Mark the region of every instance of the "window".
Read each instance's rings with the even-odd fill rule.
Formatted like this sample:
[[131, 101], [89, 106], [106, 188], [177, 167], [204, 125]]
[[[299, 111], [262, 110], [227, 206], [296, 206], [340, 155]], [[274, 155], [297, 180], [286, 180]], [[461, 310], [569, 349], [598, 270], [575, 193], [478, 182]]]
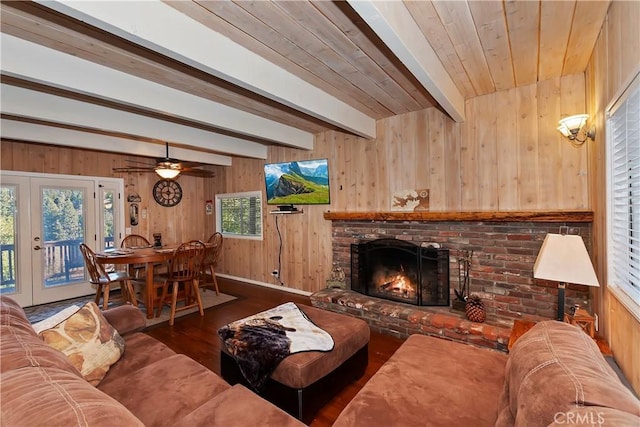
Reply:
[[637, 74], [632, 83], [608, 111], [607, 125], [608, 161], [608, 209], [609, 247], [608, 254], [609, 286], [619, 299], [636, 317], [640, 319], [640, 78]]
[[262, 212], [261, 191], [249, 192], [230, 194], [220, 194], [216, 196], [216, 212], [217, 230], [221, 232], [225, 237], [236, 238], [262, 239]]

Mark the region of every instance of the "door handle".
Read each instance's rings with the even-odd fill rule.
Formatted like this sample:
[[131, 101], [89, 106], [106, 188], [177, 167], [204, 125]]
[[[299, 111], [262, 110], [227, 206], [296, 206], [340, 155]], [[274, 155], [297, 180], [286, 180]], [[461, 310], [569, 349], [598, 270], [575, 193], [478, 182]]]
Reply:
[[38, 245], [37, 245], [32, 248], [35, 250], [40, 250], [43, 248]]

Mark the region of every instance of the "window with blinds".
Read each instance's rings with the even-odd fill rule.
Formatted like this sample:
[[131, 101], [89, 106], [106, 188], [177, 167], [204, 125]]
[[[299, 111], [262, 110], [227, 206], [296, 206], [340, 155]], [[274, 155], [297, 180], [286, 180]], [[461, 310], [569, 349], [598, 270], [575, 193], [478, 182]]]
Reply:
[[608, 258], [609, 284], [613, 291], [621, 290], [621, 300], [636, 316], [640, 316], [640, 79], [638, 75], [608, 112], [607, 125], [607, 132], [609, 179], [608, 183], [609, 213], [608, 217], [609, 233], [609, 254]]
[[261, 192], [251, 192], [228, 194], [220, 194], [216, 196], [216, 214], [217, 230], [221, 232], [225, 237], [236, 238], [262, 239], [262, 213]]

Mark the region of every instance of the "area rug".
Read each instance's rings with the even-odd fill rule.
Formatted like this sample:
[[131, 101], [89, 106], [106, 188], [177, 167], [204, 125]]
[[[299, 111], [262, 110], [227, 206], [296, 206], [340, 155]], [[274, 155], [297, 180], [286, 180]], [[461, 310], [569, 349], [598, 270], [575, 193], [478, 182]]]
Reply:
[[[74, 304], [81, 306], [95, 299], [94, 295], [86, 296], [37, 306], [27, 307], [24, 310], [28, 320], [33, 324], [43, 320]], [[236, 297], [221, 293], [218, 296], [213, 290], [201, 291], [201, 296], [204, 308], [207, 309], [236, 299]], [[168, 306], [166, 306], [159, 317], [151, 319], [146, 319], [147, 327], [155, 325], [169, 320], [170, 310]], [[176, 318], [198, 311], [197, 307], [190, 309], [181, 311], [176, 313]], [[110, 298], [109, 308], [121, 305], [121, 300], [114, 298]], [[139, 309], [146, 315], [146, 309], [144, 304], [139, 304]]]
[[[236, 299], [236, 297], [226, 294], [221, 293], [217, 296], [215, 292], [216, 291], [208, 290], [205, 292], [201, 291], [200, 293], [204, 309], [213, 307]], [[169, 320], [170, 316], [170, 308], [165, 305], [159, 317], [151, 319], [146, 319], [147, 327], [155, 325]], [[178, 318], [198, 311], [197, 306], [189, 309], [176, 312], [176, 319]], [[143, 309], [143, 312], [146, 316], [146, 309]]]
[[282, 360], [291, 354], [308, 351], [331, 351], [334, 346], [333, 338], [325, 331], [317, 326], [292, 301], [274, 308], [231, 323], [220, 328], [217, 333], [223, 341], [227, 350], [235, 359], [241, 372], [250, 385], [257, 391], [261, 392], [268, 378]]

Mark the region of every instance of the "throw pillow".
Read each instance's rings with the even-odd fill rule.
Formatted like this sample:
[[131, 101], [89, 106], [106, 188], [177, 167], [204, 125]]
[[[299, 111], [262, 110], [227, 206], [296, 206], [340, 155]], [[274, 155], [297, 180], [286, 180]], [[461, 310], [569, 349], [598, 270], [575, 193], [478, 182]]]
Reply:
[[95, 303], [91, 302], [85, 305], [66, 319], [51, 328], [43, 330], [38, 334], [46, 343], [64, 353], [87, 381], [95, 386], [103, 379], [111, 366], [118, 361], [124, 352], [124, 340], [118, 333], [107, 321]]

